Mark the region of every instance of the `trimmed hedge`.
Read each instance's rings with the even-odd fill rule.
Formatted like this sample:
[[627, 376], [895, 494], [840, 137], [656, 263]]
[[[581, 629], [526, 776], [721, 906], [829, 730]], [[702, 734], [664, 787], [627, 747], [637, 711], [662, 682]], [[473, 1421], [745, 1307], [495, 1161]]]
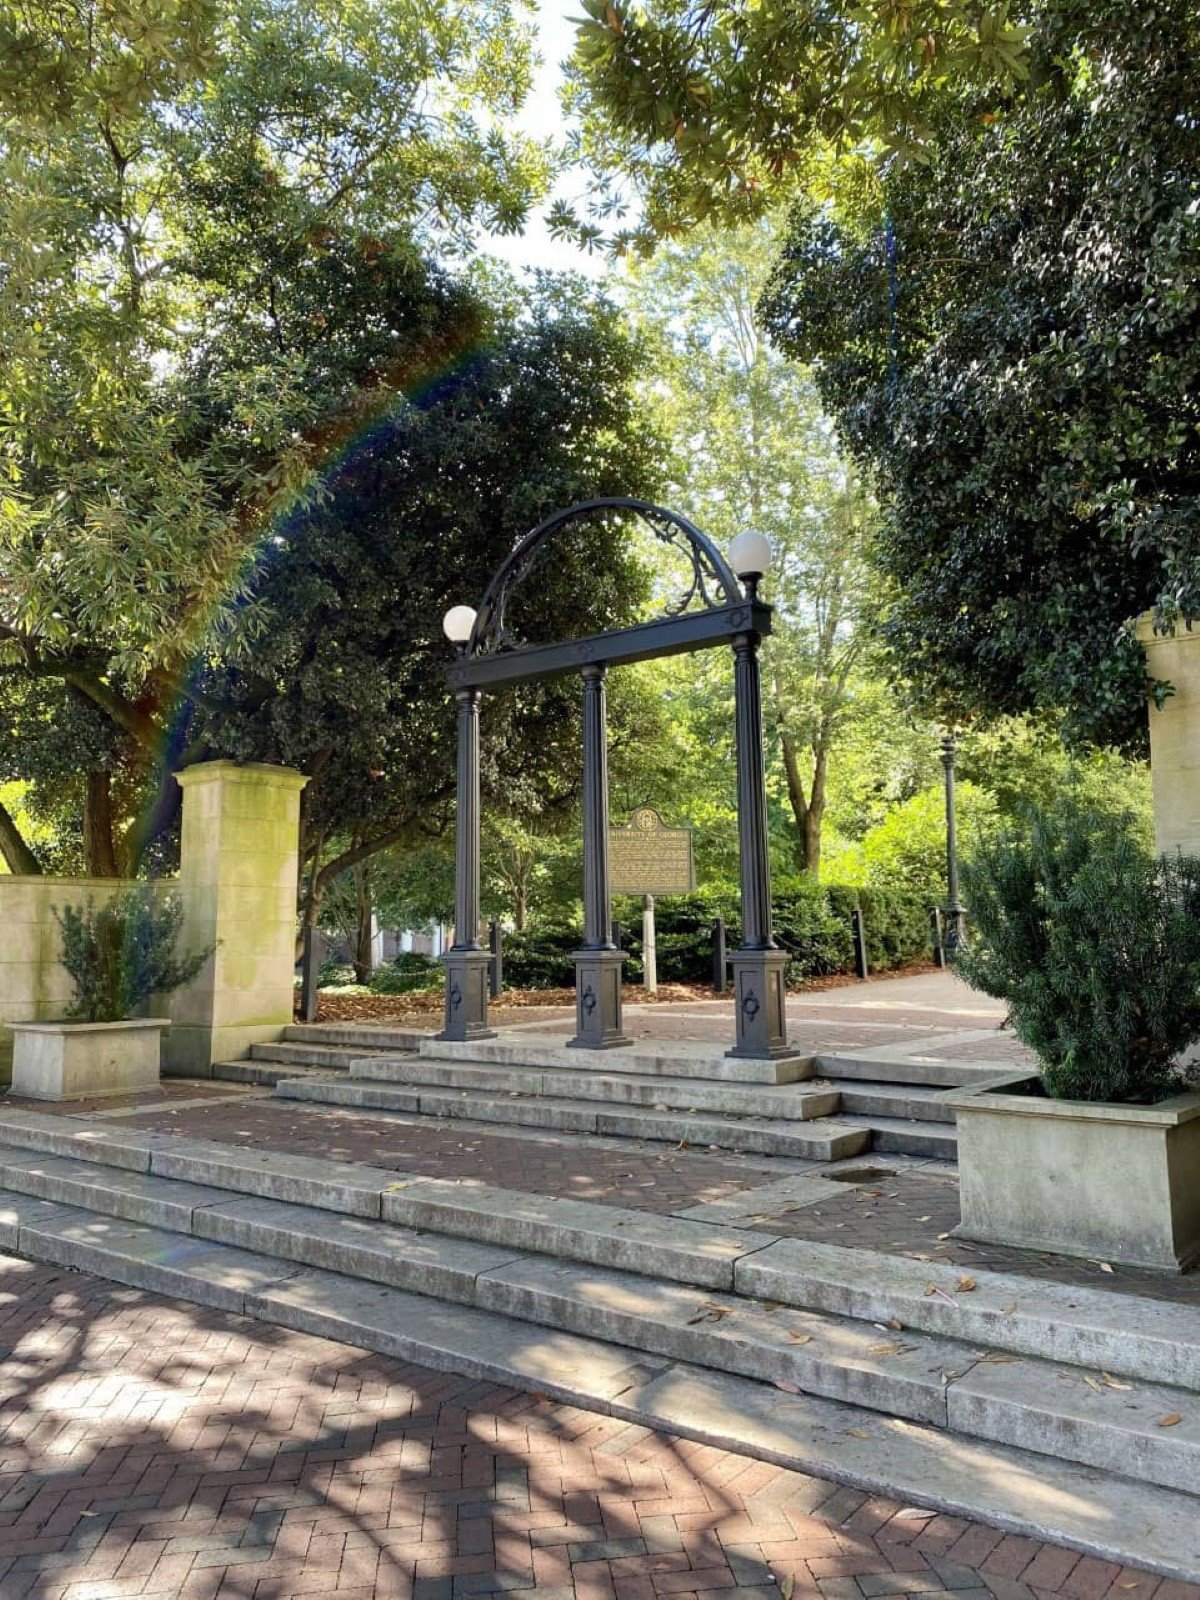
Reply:
[[[892, 970], [930, 953], [930, 906], [920, 894], [898, 889], [857, 889], [796, 879], [783, 882], [772, 898], [776, 939], [789, 952], [787, 982], [853, 971], [851, 911], [859, 906], [864, 914], [871, 970]], [[657, 972], [660, 983], [709, 983], [711, 979], [710, 927], [718, 914], [726, 917], [728, 950], [733, 951], [741, 937], [737, 893], [715, 893], [665, 899], [656, 903]], [[579, 928], [536, 929], [504, 937], [505, 985], [517, 988], [571, 987], [574, 982], [573, 954], [583, 940]], [[636, 899], [621, 896], [614, 907], [622, 926], [622, 947], [627, 953], [625, 981], [642, 981], [641, 904]]]

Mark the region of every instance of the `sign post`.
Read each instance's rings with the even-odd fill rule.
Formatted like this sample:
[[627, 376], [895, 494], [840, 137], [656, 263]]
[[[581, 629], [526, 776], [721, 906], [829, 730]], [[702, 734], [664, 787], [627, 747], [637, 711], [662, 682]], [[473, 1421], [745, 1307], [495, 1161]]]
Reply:
[[612, 892], [641, 896], [643, 904], [643, 982], [649, 993], [657, 992], [655, 896], [691, 894], [696, 886], [691, 828], [669, 828], [654, 808], [644, 806], [635, 809], [627, 826], [610, 830], [609, 838]]
[[646, 990], [652, 994], [657, 992], [655, 905], [653, 896], [647, 893], [643, 898], [643, 980]]

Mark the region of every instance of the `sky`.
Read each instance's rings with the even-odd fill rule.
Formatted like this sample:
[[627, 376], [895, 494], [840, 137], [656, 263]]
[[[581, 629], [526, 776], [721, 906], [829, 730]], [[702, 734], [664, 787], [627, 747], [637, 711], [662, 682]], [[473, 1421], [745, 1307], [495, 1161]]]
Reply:
[[[582, 16], [578, 0], [538, 0], [539, 49], [543, 59], [535, 83], [518, 120], [523, 129], [538, 138], [558, 138], [562, 131], [562, 115], [557, 98], [562, 79], [561, 65], [574, 49], [574, 19]], [[523, 234], [509, 238], [490, 238], [481, 241], [481, 249], [516, 266], [539, 267], [558, 271], [575, 270], [594, 276], [602, 276], [608, 265], [602, 256], [589, 254], [571, 244], [551, 239], [544, 224], [544, 206], [530, 219]], [[559, 184], [555, 194], [571, 198], [578, 190], [578, 183], [568, 175]]]

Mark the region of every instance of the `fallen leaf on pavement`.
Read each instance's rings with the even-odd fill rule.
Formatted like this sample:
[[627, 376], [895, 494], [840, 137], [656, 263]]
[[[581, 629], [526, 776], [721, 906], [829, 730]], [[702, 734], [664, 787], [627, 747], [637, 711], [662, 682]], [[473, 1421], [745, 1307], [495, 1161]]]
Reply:
[[957, 1287], [958, 1291], [964, 1293], [974, 1291], [977, 1287], [976, 1281], [973, 1277], [967, 1276], [963, 1276], [958, 1280]]
[[1178, 1424], [1182, 1419], [1181, 1414], [1177, 1413], [1171, 1413], [1158, 1420], [1158, 1426], [1162, 1428], [1172, 1427]]

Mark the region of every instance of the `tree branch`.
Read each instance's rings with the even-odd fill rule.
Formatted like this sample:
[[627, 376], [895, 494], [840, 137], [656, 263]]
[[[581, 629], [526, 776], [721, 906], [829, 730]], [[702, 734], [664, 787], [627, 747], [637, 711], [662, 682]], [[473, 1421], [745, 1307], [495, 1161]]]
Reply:
[[40, 876], [44, 873], [42, 866], [36, 855], [23, 838], [12, 815], [0, 801], [0, 851], [13, 875]]

